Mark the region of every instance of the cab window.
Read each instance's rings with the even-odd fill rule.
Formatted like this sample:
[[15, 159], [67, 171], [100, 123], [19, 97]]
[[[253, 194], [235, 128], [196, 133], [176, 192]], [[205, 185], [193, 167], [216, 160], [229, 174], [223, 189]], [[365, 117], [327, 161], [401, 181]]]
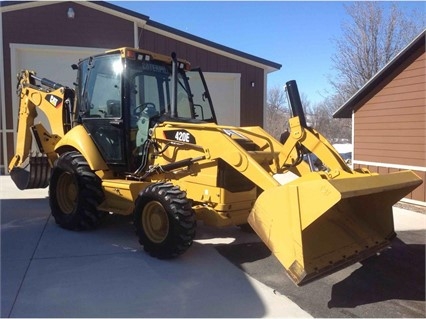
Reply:
[[83, 94], [83, 98], [85, 109], [85, 117], [96, 118], [121, 118], [121, 75], [123, 68], [120, 56], [118, 55], [113, 55], [96, 58], [90, 67], [90, 71]]

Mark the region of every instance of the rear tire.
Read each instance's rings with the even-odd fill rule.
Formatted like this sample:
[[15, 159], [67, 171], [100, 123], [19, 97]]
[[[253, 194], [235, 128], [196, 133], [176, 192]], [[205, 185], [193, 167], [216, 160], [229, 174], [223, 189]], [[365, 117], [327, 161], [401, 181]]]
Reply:
[[95, 209], [102, 201], [104, 197], [101, 186], [101, 181], [97, 175], [92, 171], [83, 156], [78, 151], [72, 151], [62, 154], [55, 163], [50, 180], [49, 191], [49, 198], [52, 214], [57, 224], [66, 229], [74, 230], [85, 229], [92, 229], [98, 226], [102, 217], [106, 214]]
[[192, 244], [195, 234], [196, 222], [195, 217], [190, 200], [187, 199], [186, 193], [180, 190], [180, 188], [169, 183], [156, 183], [149, 186], [139, 194], [135, 204], [134, 217], [134, 222], [137, 236], [138, 235], [140, 244], [144, 246], [144, 250], [154, 257], [163, 259], [176, 257], [186, 251]]

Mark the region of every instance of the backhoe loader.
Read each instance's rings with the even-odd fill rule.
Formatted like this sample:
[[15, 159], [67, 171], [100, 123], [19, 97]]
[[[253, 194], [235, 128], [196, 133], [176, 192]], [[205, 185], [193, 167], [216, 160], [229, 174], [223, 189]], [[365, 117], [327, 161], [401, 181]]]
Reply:
[[[25, 70], [18, 74], [19, 118], [16, 143], [16, 152], [9, 165], [9, 173], [19, 189], [49, 187], [49, 202], [52, 215], [59, 226], [73, 230], [97, 227], [106, 213], [133, 215], [136, 234], [145, 251], [156, 258], [172, 258], [184, 253], [193, 243], [197, 221], [216, 226], [251, 226], [284, 267], [292, 280], [299, 286], [375, 254], [389, 245], [395, 234], [391, 207], [422, 182], [411, 170], [381, 175], [362, 169], [352, 170], [323, 136], [307, 125], [295, 80], [286, 84], [293, 115], [289, 122], [290, 134], [283, 145], [259, 126], [239, 127], [218, 125], [209, 92], [201, 70], [192, 67], [188, 61], [177, 58], [175, 52], [168, 56], [134, 48], [120, 48], [80, 60], [73, 68], [77, 71], [75, 90], [39, 76], [33, 71]], [[312, 153], [322, 162], [324, 169], [315, 171], [306, 159]], [[39, 111], [44, 113], [48, 123], [34, 123]]]

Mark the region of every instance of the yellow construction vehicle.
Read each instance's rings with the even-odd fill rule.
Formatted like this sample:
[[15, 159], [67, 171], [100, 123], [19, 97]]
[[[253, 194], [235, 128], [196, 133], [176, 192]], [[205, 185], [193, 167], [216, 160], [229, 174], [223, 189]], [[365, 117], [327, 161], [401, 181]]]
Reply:
[[[18, 75], [18, 93], [20, 100], [16, 152], [9, 165], [10, 175], [20, 189], [49, 187], [49, 200], [52, 214], [57, 224], [66, 229], [86, 229], [96, 227], [104, 214], [111, 213], [134, 216], [134, 225], [140, 242], [150, 255], [160, 258], [170, 258], [180, 255], [190, 247], [194, 239], [197, 219], [214, 226], [250, 225], [282, 264], [294, 282], [300, 285], [368, 257], [387, 247], [395, 236], [391, 206], [422, 183], [411, 170], [382, 175], [370, 173], [367, 169], [352, 170], [320, 133], [307, 126], [295, 81], [286, 83], [294, 117], [289, 120], [290, 136], [283, 145], [260, 127], [235, 127], [218, 125], [210, 96], [201, 71], [190, 67], [190, 63], [173, 55], [169, 57], [138, 49], [121, 48], [81, 60], [74, 68], [78, 70], [75, 90], [37, 76], [35, 72], [26, 70]], [[314, 170], [307, 159], [311, 153], [319, 158], [325, 170]], [[38, 110], [44, 113], [48, 123], [34, 123]]]

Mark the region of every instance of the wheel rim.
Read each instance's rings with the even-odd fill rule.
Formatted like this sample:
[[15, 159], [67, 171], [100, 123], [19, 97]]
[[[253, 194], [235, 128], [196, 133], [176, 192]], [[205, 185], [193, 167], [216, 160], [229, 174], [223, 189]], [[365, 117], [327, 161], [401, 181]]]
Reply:
[[169, 222], [168, 218], [167, 213], [161, 203], [157, 201], [151, 201], [145, 205], [142, 215], [142, 226], [144, 231], [146, 235], [152, 242], [156, 243], [160, 243], [164, 241], [167, 236], [169, 229]]
[[74, 210], [76, 203], [77, 196], [78, 190], [78, 186], [72, 174], [65, 171], [58, 179], [56, 191], [57, 202], [61, 210], [65, 214], [71, 214]]

